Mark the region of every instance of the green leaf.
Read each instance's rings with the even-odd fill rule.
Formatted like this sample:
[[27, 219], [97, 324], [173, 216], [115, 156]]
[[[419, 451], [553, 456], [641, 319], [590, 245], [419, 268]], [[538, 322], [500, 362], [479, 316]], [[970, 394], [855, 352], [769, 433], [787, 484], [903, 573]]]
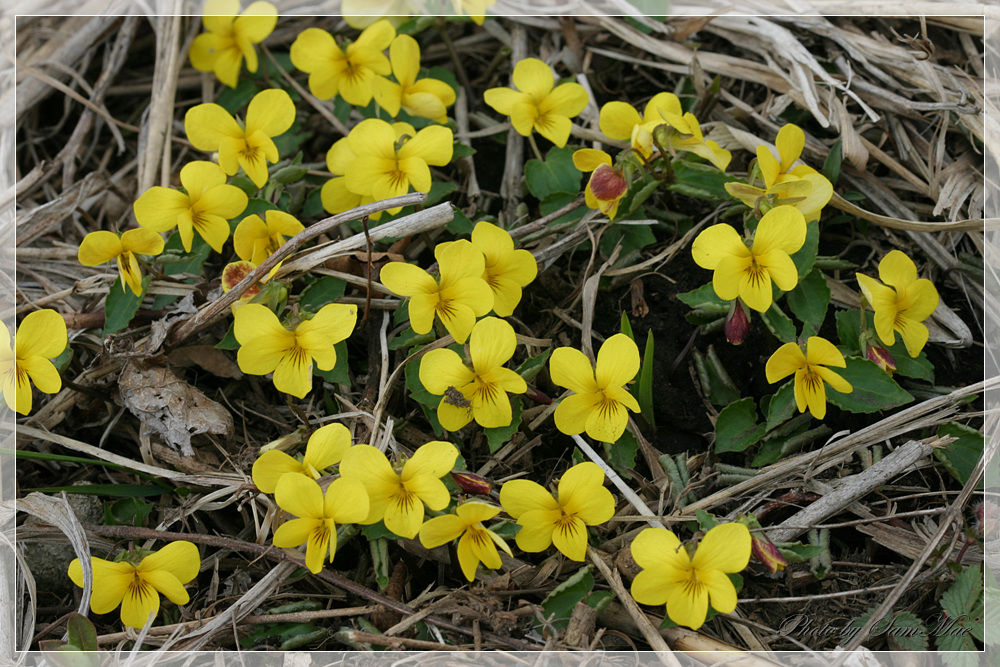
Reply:
[[787, 302], [790, 310], [799, 321], [811, 325], [817, 332], [822, 325], [825, 318], [830, 299], [830, 289], [822, 272], [818, 270], [813, 270], [804, 278], [800, 280], [796, 288], [787, 294]]
[[195, 234], [193, 238], [190, 252], [185, 251], [179, 233], [175, 231], [170, 236], [164, 246], [164, 253], [168, 255], [175, 255], [176, 259], [162, 264], [161, 268], [164, 274], [172, 275], [183, 274], [201, 275], [204, 263], [212, 252], [211, 246], [199, 235]]
[[81, 614], [75, 612], [71, 612], [67, 623], [68, 643], [83, 651], [97, 651], [98, 649], [96, 629], [91, 621]]
[[720, 412], [716, 422], [715, 429], [716, 434], [715, 449], [716, 453], [729, 452], [741, 452], [758, 442], [764, 434], [765, 426], [756, 422], [757, 415], [753, 397], [747, 397], [731, 404]]
[[791, 563], [796, 562], [804, 562], [823, 553], [824, 547], [818, 545], [804, 544], [800, 542], [780, 542], [775, 544], [782, 556]]
[[345, 294], [346, 282], [342, 279], [330, 276], [322, 276], [303, 290], [298, 301], [300, 309], [307, 312], [317, 312], [324, 306], [334, 302]]
[[572, 147], [559, 148], [553, 147], [548, 153], [544, 161], [533, 159], [526, 162], [524, 169], [525, 183], [530, 193], [541, 201], [551, 194], [557, 192], [579, 193], [581, 189], [581, 179], [582, 173], [573, 164], [572, 156], [575, 151]]
[[477, 151], [473, 147], [460, 143], [456, 141], [453, 148], [453, 160], [454, 160], [475, 155]]
[[148, 275], [144, 276], [141, 283], [142, 294], [137, 297], [129, 287], [123, 291], [121, 276], [119, 275], [109, 290], [105, 305], [105, 324], [103, 332], [103, 336], [114, 334], [126, 328], [139, 309], [143, 299], [142, 295], [145, 294], [152, 277]]
[[785, 315], [776, 302], [772, 302], [771, 307], [765, 312], [761, 314], [761, 319], [774, 336], [784, 343], [794, 342], [796, 337], [796, 329], [792, 320]]
[[259, 91], [257, 83], [251, 79], [243, 79], [235, 88], [223, 87], [216, 100], [216, 104], [222, 107], [232, 115], [236, 115], [239, 111], [248, 105], [251, 100]]
[[105, 505], [104, 525], [126, 525], [136, 527], [142, 526], [153, 508], [152, 504], [139, 498], [129, 497]]
[[[573, 202], [578, 196], [578, 194], [569, 192], [554, 192], [541, 200], [539, 207], [540, 212], [544, 216], [549, 215], [559, 210]], [[580, 206], [575, 209], [568, 212], [550, 222], [550, 226], [554, 226], [580, 220], [587, 211], [587, 206]]]
[[[934, 456], [944, 464], [949, 473], [964, 485], [968, 480], [978, 462], [983, 455], [985, 442], [983, 434], [977, 430], [956, 422], [950, 422], [939, 427], [937, 432], [937, 436], [950, 436], [958, 439], [941, 448], [934, 448]], [[983, 490], [983, 479], [976, 488]]]
[[703, 390], [713, 405], [728, 405], [740, 399], [740, 393], [722, 364], [716, 353], [713, 345], [709, 345], [707, 355], [703, 355], [698, 349], [693, 349], [693, 359], [696, 371]]
[[639, 447], [637, 437], [627, 428], [616, 443], [604, 443], [604, 448], [606, 460], [621, 476], [627, 479], [632, 479], [631, 475], [627, 470], [635, 468], [635, 461]]
[[64, 491], [68, 494], [93, 495], [115, 497], [134, 498], [158, 496], [171, 491], [168, 487], [153, 485], [126, 484], [91, 484], [87, 485], [24, 489], [24, 492], [57, 493]]
[[512, 420], [510, 424], [504, 427], [484, 428], [484, 432], [488, 442], [490, 453], [495, 453], [503, 445], [511, 439], [518, 430], [522, 420], [522, 405], [520, 399], [512, 396], [509, 398], [512, 408]]
[[892, 615], [891, 630], [886, 632], [890, 645], [894, 650], [913, 651], [925, 651], [928, 647], [928, 631], [918, 617], [908, 611], [899, 611]]
[[852, 393], [843, 394], [827, 386], [827, 401], [845, 410], [857, 413], [869, 413], [892, 408], [909, 403], [914, 397], [904, 390], [873, 362], [857, 357], [846, 357], [846, 368], [830, 368], [853, 386]]
[[794, 394], [794, 381], [790, 380], [780, 387], [776, 393], [771, 399], [768, 405], [767, 410], [766, 431], [770, 432], [778, 426], [791, 418], [794, 414], [797, 406], [796, 405]]
[[[887, 347], [896, 362], [897, 370], [894, 374], [934, 383], [934, 366], [927, 358], [924, 350], [915, 358], [910, 357], [902, 340], [897, 336], [896, 344]], [[841, 345], [848, 348], [850, 352], [863, 356], [859, 341], [860, 333], [860, 315], [858, 309], [849, 311], [838, 311], [836, 314], [837, 330]], [[874, 332], [873, 312], [865, 311], [866, 324], [869, 331]]]
[[949, 618], [954, 621], [956, 626], [970, 629], [971, 633], [983, 638], [983, 602], [984, 588], [982, 571], [978, 565], [974, 565], [967, 568], [957, 576], [955, 581], [942, 596], [941, 601], [942, 608]]
[[842, 160], [842, 140], [838, 139], [831, 147], [822, 167], [822, 174], [835, 186], [839, 177]]
[[560, 585], [556, 586], [542, 602], [543, 617], [546, 619], [545, 623], [535, 622], [535, 629], [544, 636], [547, 630], [550, 635], [552, 629], [561, 630], [566, 627], [571, 617], [573, 608], [580, 602], [585, 600], [591, 592], [595, 582], [591, 572], [593, 565], [586, 565], [578, 570]]
[[331, 383], [349, 386], [351, 383], [348, 365], [348, 354], [346, 341], [340, 341], [334, 345], [337, 357], [334, 368], [328, 371], [322, 371], [314, 366], [314, 374]]
[[224, 338], [215, 346], [217, 349], [228, 350], [235, 350], [241, 346], [235, 336], [234, 329], [234, 324], [231, 323]]
[[655, 243], [656, 239], [649, 225], [645, 224], [638, 225], [619, 223], [612, 223], [600, 239], [600, 249], [605, 256], [610, 256], [620, 240], [622, 247], [619, 254], [619, 261], [627, 257], [630, 253]]
[[791, 258], [798, 269], [799, 277], [800, 280], [811, 272], [817, 255], [819, 239], [818, 221], [812, 221], [807, 223], [807, 232], [804, 244], [800, 250], [792, 254]]
[[473, 232], [474, 226], [469, 218], [459, 209], [453, 207], [453, 220], [446, 225], [448, 231], [458, 236], [468, 236]]
[[370, 542], [383, 538], [397, 538], [398, 536], [387, 528], [386, 528], [383, 521], [381, 520], [373, 524], [365, 525], [361, 526], [361, 533]]
[[668, 189], [682, 194], [711, 202], [729, 201], [731, 197], [725, 189], [724, 184], [734, 179], [712, 165], [684, 159], [673, 160], [675, 182], [669, 185]]
[[654, 335], [651, 328], [647, 336], [643, 358], [639, 373], [639, 380], [636, 386], [637, 394], [637, 401], [640, 407], [640, 415], [655, 432], [656, 428], [654, 410], [653, 390], [654, 354]]
[[427, 194], [427, 198], [422, 206], [428, 207], [438, 203], [442, 200], [449, 194], [457, 189], [457, 184], [450, 181], [433, 181], [430, 190]]
[[544, 351], [539, 355], [526, 359], [518, 368], [516, 372], [527, 382], [531, 382], [543, 368], [551, 353], [551, 348]]
[[721, 299], [716, 293], [712, 282], [710, 282], [692, 291], [676, 294], [677, 298], [691, 308], [697, 308], [707, 304], [721, 306], [727, 309], [729, 302]]
[[632, 215], [656, 190], [660, 186], [660, 182], [656, 179], [652, 179], [633, 192], [630, 190], [627, 201], [623, 201], [625, 213], [625, 215]]
[[707, 511], [700, 509], [696, 510], [696, 511], [696, 517], [698, 524], [699, 530], [706, 531], [706, 532], [720, 524], [715, 517]]
[[417, 345], [425, 345], [430, 343], [437, 339], [437, 334], [432, 330], [425, 334], [417, 334], [411, 327], [407, 327], [406, 329], [389, 341], [388, 346], [389, 350], [395, 350], [402, 349]]

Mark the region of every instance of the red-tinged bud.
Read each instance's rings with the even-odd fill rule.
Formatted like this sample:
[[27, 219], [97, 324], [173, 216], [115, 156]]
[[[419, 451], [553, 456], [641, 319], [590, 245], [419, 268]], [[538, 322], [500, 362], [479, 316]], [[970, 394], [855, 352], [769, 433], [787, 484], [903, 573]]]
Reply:
[[769, 569], [772, 574], [782, 569], [788, 565], [788, 561], [783, 556], [780, 551], [766, 535], [760, 532], [751, 532], [752, 544], [752, 554]]
[[[221, 282], [223, 291], [227, 293], [249, 275], [257, 267], [249, 261], [241, 260], [227, 264], [223, 270]], [[259, 284], [255, 284], [248, 289], [242, 296], [246, 299], [251, 298], [260, 292], [261, 288]]]
[[866, 342], [865, 347], [865, 353], [867, 358], [875, 363], [884, 371], [891, 376], [897, 369], [896, 363], [891, 353], [883, 346]]
[[591, 177], [590, 182], [591, 189], [595, 197], [600, 201], [615, 201], [624, 196], [628, 189], [627, 183], [623, 177], [619, 172], [609, 165], [602, 164], [595, 169]]
[[743, 343], [750, 328], [750, 319], [746, 308], [738, 297], [732, 302], [729, 313], [727, 316], [724, 328], [725, 335], [728, 342], [734, 345], [739, 345]]
[[466, 471], [453, 471], [451, 474], [452, 478], [463, 491], [468, 494], [486, 496], [491, 492], [491, 485], [487, 480], [480, 476]]
[[532, 385], [528, 384], [524, 396], [540, 404], [549, 405], [552, 403], [552, 399], [547, 395]]

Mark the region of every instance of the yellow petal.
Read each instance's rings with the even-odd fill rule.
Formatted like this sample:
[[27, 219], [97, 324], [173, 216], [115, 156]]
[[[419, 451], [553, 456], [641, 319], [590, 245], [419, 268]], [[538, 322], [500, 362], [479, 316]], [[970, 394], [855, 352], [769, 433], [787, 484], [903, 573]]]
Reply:
[[390, 497], [386, 505], [383, 518], [386, 528], [399, 537], [411, 539], [417, 536], [424, 517], [424, 506], [420, 499], [410, 493], [405, 495], [395, 495]]
[[881, 260], [878, 267], [881, 281], [898, 289], [904, 288], [917, 280], [917, 271], [914, 262], [900, 250], [892, 250]]
[[505, 482], [500, 491], [500, 501], [503, 508], [512, 518], [517, 519], [526, 512], [539, 509], [551, 511], [558, 510], [559, 504], [545, 488], [533, 481], [520, 479]]
[[799, 346], [795, 343], [790, 342], [783, 345], [773, 353], [766, 363], [765, 374], [769, 383], [774, 383], [803, 368], [806, 363], [806, 358]]
[[610, 166], [612, 165], [611, 157], [606, 152], [595, 149], [585, 148], [574, 151], [573, 158], [574, 167], [583, 172], [591, 172], [598, 168], [602, 164]]
[[561, 518], [560, 510], [531, 509], [522, 514], [517, 521], [522, 527], [515, 539], [517, 545], [522, 551], [533, 553], [544, 551], [553, 543], [553, 533], [556, 528], [556, 524]]
[[318, 429], [309, 437], [303, 463], [310, 465], [318, 471], [321, 471], [340, 462], [351, 445], [351, 434], [345, 425], [333, 422]]
[[737, 594], [733, 582], [720, 570], [711, 570], [706, 572], [699, 572], [699, 579], [707, 591], [713, 608], [720, 613], [730, 613], [734, 611], [737, 605]]
[[702, 231], [695, 240], [692, 246], [692, 257], [697, 264], [705, 269], [714, 270], [723, 257], [748, 257], [750, 253], [744, 242], [733, 227], [725, 223], [719, 223]]
[[808, 364], [813, 366], [818, 365], [829, 366], [846, 367], [846, 363], [842, 354], [831, 342], [823, 338], [816, 336], [811, 336], [807, 342], [807, 350], [805, 358]]
[[[474, 327], [476, 316], [473, 310], [467, 305], [456, 300], [441, 299], [436, 311], [446, 329], [458, 343], [465, 343]], [[492, 299], [492, 292], [486, 287], [490, 299]], [[479, 283], [485, 284], [480, 279]], [[413, 331], [417, 331], [416, 326]]]
[[185, 584], [194, 579], [198, 574], [201, 562], [198, 549], [193, 543], [183, 540], [179, 540], [168, 544], [155, 553], [144, 558], [137, 567], [137, 571], [141, 573], [163, 570], [175, 576], [180, 583]]
[[411, 326], [415, 333], [422, 334], [428, 333], [432, 330], [435, 316], [440, 299], [438, 293], [434, 292], [429, 294], [418, 294], [412, 297], [408, 305], [408, 313], [410, 318]]
[[311, 518], [296, 518], [285, 522], [275, 530], [272, 539], [272, 543], [279, 548], [292, 548], [297, 547], [307, 542], [310, 536], [320, 523], [319, 520]]
[[641, 124], [643, 120], [636, 109], [626, 103], [618, 101], [607, 102], [601, 109], [599, 124], [602, 132], [610, 138], [621, 141], [626, 141], [631, 139], [634, 126]]
[[559, 404], [554, 414], [554, 418], [557, 429], [564, 434], [571, 435], [579, 434], [587, 429], [591, 414], [596, 412], [601, 399], [601, 393], [588, 393], [586, 394], [573, 394], [563, 399]]
[[541, 102], [552, 90], [554, 82], [554, 76], [551, 68], [544, 62], [536, 58], [525, 58], [517, 63], [513, 71], [512, 80], [518, 90], [529, 94], [533, 99], [535, 103]]
[[500, 508], [490, 504], [474, 501], [464, 503], [456, 508], [456, 513], [466, 524], [471, 525], [491, 519], [500, 512]]
[[559, 522], [552, 534], [552, 544], [569, 559], [579, 562], [585, 560], [587, 545], [587, 531], [583, 521], [578, 518], [566, 518]]
[[399, 158], [403, 159], [416, 156], [420, 158], [429, 165], [441, 166], [446, 165], [451, 161], [453, 154], [454, 140], [453, 133], [449, 128], [435, 125], [422, 129], [399, 149], [398, 154]]
[[339, 469], [342, 477], [354, 477], [363, 483], [368, 493], [370, 504], [369, 514], [361, 523], [367, 524], [374, 523], [381, 519], [389, 497], [395, 494], [400, 489], [400, 481], [384, 453], [368, 445], [355, 445], [346, 452], [340, 464]]
[[185, 115], [185, 130], [188, 140], [197, 148], [204, 151], [213, 152], [218, 150], [224, 138], [239, 139], [244, 138], [244, 133], [235, 120], [223, 107], [213, 103], [206, 103], [192, 107]]
[[[589, 359], [577, 348], [560, 347], [553, 352], [549, 362], [550, 373], [553, 384], [567, 388], [578, 394], [590, 394], [601, 390], [594, 377], [594, 369]], [[582, 428], [576, 433], [582, 432]]]
[[668, 588], [666, 607], [667, 614], [671, 620], [680, 625], [696, 630], [702, 626], [707, 615], [708, 603], [708, 589], [703, 586], [696, 586], [688, 588], [681, 586], [675, 585]]
[[85, 266], [96, 266], [104, 263], [118, 256], [122, 251], [120, 238], [112, 232], [103, 230], [88, 233], [81, 242], [78, 254], [78, 260]]
[[907, 350], [908, 354], [913, 358], [917, 357], [929, 339], [929, 332], [927, 327], [920, 322], [908, 317], [897, 317], [893, 326], [899, 331]]
[[634, 341], [626, 335], [619, 333], [607, 339], [602, 345], [598, 353], [595, 373], [597, 386], [603, 389], [611, 387], [620, 387], [631, 381], [639, 371], [640, 361], [638, 349]]
[[559, 505], [569, 514], [575, 514], [589, 525], [597, 525], [608, 521], [614, 513], [614, 498], [604, 487], [604, 471], [593, 462], [585, 462], [571, 467], [562, 477], [558, 486]]
[[258, 43], [262, 41], [272, 33], [276, 24], [278, 15], [276, 7], [272, 4], [263, 0], [259, 0], [250, 4], [233, 23], [233, 31], [253, 43]]
[[270, 450], [265, 452], [254, 462], [251, 475], [254, 483], [261, 492], [268, 493], [273, 493], [280, 478], [289, 473], [295, 473], [300, 474], [304, 472], [303, 464], [284, 452], [277, 450]]
[[449, 388], [461, 389], [471, 382], [475, 376], [474, 372], [466, 366], [459, 355], [452, 350], [445, 348], [430, 351], [420, 359], [419, 378], [425, 389], [433, 394], [444, 395]]
[[269, 137], [275, 137], [287, 131], [295, 121], [295, 106], [288, 93], [281, 89], [268, 89], [256, 94], [248, 105], [245, 124], [246, 129], [245, 133], [248, 137], [259, 130]]
[[804, 132], [797, 126], [793, 124], [786, 124], [779, 131], [776, 138], [776, 145], [780, 158], [780, 172], [785, 173], [789, 172], [802, 153], [805, 142]]
[[627, 410], [621, 402], [605, 400], [599, 404], [599, 409], [592, 409], [586, 420], [586, 432], [592, 438], [602, 442], [615, 443], [622, 435], [627, 425], [628, 419]]
[[939, 294], [931, 281], [926, 279], [919, 279], [907, 285], [899, 304], [900, 311], [905, 313], [906, 318], [916, 321], [923, 321], [935, 311], [939, 304]]
[[313, 361], [310, 356], [302, 354], [289, 354], [282, 356], [274, 370], [273, 381], [275, 388], [284, 393], [290, 394], [300, 399], [305, 397], [310, 391], [312, 387], [312, 379]]
[[436, 479], [440, 478], [449, 473], [454, 467], [459, 452], [451, 443], [440, 441], [431, 441], [418, 448], [412, 457], [405, 463], [401, 473], [401, 478], [404, 483], [420, 475], [428, 475]]
[[798, 283], [798, 270], [790, 256], [783, 251], [777, 250], [766, 254], [755, 255], [759, 268], [766, 272], [776, 285], [783, 291], [791, 291]]
[[333, 519], [340, 524], [360, 523], [366, 519], [370, 509], [370, 501], [364, 484], [359, 479], [348, 477], [340, 477], [332, 482], [326, 492], [324, 502], [325, 516]]
[[299, 518], [318, 519], [326, 518], [324, 512], [324, 502], [323, 491], [315, 480], [305, 475], [295, 474], [288, 474], [282, 476], [278, 481], [274, 492], [276, 504], [287, 512]]
[[58, 372], [49, 360], [38, 356], [23, 358], [18, 363], [18, 369], [27, 374], [38, 389], [44, 393], [51, 394], [59, 392], [62, 386], [61, 379]]
[[465, 531], [467, 524], [464, 520], [453, 514], [448, 514], [432, 518], [425, 522], [420, 529], [419, 534], [420, 543], [426, 548], [432, 549], [447, 543], [461, 536]]
[[767, 147], [762, 145], [757, 148], [757, 163], [767, 188], [769, 188], [777, 183], [781, 173], [780, 162], [775, 158], [773, 154]]
[[516, 337], [513, 327], [504, 320], [493, 317], [486, 317], [475, 325], [471, 335], [469, 352], [475, 370], [479, 375], [483, 375], [509, 361], [515, 352], [516, 344]]
[[[572, 130], [572, 123], [569, 118], [565, 116], [561, 116], [550, 113], [543, 116], [536, 117], [533, 124], [535, 129], [544, 137], [560, 148], [564, 147], [567, 143]], [[516, 120], [512, 115], [512, 122]]]
[[841, 393], [851, 393], [853, 389], [852, 385], [837, 373], [823, 366], [814, 366], [813, 371], [835, 390]]
[[493, 88], [484, 91], [484, 99], [485, 103], [499, 113], [509, 116], [513, 113], [513, 109], [517, 104], [531, 101], [530, 96], [526, 93], [516, 91], [509, 88]]
[[240, 10], [240, 4], [239, 0], [206, 0], [203, 10], [203, 17], [202, 21], [205, 29], [211, 32], [229, 32], [234, 19]]
[[138, 629], [144, 627], [151, 615], [154, 620], [160, 606], [159, 595], [151, 585], [141, 584], [129, 588], [122, 599], [121, 618], [124, 625]]
[[142, 573], [141, 577], [145, 584], [149, 585], [159, 593], [162, 594], [175, 604], [187, 604], [189, 601], [189, 595], [180, 581], [171, 573], [165, 570], [160, 569]]
[[[331, 67], [331, 63], [343, 57], [332, 36], [327, 31], [317, 28], [307, 28], [298, 34], [290, 49], [290, 58], [294, 66], [301, 71], [308, 73], [318, 72]], [[312, 89], [312, 78], [310, 78], [310, 88]], [[325, 96], [319, 99], [330, 99]]]
[[748, 564], [751, 553], [752, 541], [748, 528], [743, 524], [732, 522], [717, 525], [709, 530], [699, 544], [691, 563], [699, 572], [712, 569], [728, 573], [736, 573], [745, 569]]
[[470, 529], [460, 538], [456, 551], [461, 571], [468, 581], [473, 581], [480, 561], [479, 554], [477, 553], [475, 536]]
[[390, 46], [390, 61], [395, 78], [404, 86], [409, 86], [416, 81], [420, 66], [420, 48], [415, 39], [408, 35], [400, 34], [395, 37]]
[[35, 355], [48, 359], [59, 356], [65, 349], [68, 342], [67, 329], [65, 320], [61, 314], [51, 309], [41, 309], [30, 313], [24, 317], [17, 331], [16, 348], [21, 358]]
[[[471, 422], [473, 418], [473, 414], [471, 404], [467, 406], [454, 405], [449, 397], [443, 397], [438, 405], [437, 413], [438, 419], [444, 429], [448, 431], [454, 432], [459, 430]], [[464, 400], [469, 401], [470, 396], [466, 396], [464, 391], [463, 396]]]
[[767, 254], [777, 250], [789, 254], [797, 252], [804, 244], [807, 228], [803, 214], [795, 207], [785, 205], [775, 207], [766, 213], [761, 219], [754, 236], [753, 251], [755, 255]]

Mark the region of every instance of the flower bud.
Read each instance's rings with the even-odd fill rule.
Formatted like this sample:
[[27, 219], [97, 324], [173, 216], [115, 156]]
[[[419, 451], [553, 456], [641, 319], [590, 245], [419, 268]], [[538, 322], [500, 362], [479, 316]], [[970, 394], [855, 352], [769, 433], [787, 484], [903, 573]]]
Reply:
[[491, 491], [491, 484], [484, 478], [478, 475], [465, 471], [453, 471], [451, 474], [452, 478], [461, 489], [467, 494], [487, 496]]
[[524, 396], [538, 403], [545, 405], [549, 405], [553, 402], [549, 396], [532, 385], [528, 384]]
[[731, 344], [735, 345], [739, 345], [743, 343], [750, 328], [750, 319], [746, 308], [743, 304], [741, 300], [738, 298], [733, 301], [725, 322], [724, 330], [727, 341]]
[[865, 354], [867, 358], [875, 363], [884, 371], [891, 376], [897, 368], [894, 358], [887, 348], [867, 341], [865, 343]]
[[[227, 293], [249, 275], [257, 267], [249, 261], [241, 260], [227, 264], [223, 270], [221, 281], [221, 285], [224, 293]], [[252, 286], [244, 292], [244, 297], [251, 297], [257, 294], [260, 290], [259, 284]]]
[[788, 562], [783, 556], [775, 544], [764, 534], [760, 532], [751, 532], [752, 546], [752, 554], [769, 569], [769, 571], [773, 574], [787, 566]]

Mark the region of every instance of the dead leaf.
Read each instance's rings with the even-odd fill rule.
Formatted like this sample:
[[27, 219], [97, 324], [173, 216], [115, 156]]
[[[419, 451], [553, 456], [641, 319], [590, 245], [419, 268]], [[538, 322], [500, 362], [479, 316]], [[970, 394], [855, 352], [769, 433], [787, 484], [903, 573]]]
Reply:
[[204, 394], [175, 376], [167, 367], [163, 356], [148, 360], [132, 360], [127, 363], [119, 378], [119, 386], [122, 404], [142, 422], [159, 434], [168, 445], [180, 451], [183, 456], [194, 456], [190, 442], [193, 435], [208, 433], [230, 438], [234, 429], [232, 416], [222, 405], [208, 398]]
[[185, 367], [197, 366], [216, 376], [238, 380], [242, 378], [243, 374], [236, 363], [222, 350], [218, 349], [211, 345], [193, 345], [175, 349], [168, 353], [167, 357], [171, 365]]

